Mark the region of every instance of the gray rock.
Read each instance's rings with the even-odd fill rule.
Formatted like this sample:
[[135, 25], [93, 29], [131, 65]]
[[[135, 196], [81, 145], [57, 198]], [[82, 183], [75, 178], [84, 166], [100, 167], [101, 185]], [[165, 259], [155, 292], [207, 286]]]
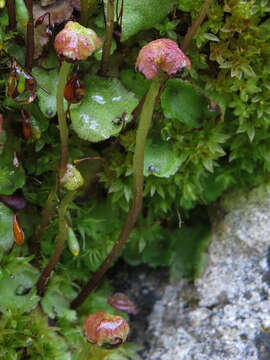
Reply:
[[240, 192], [236, 192], [226, 195], [212, 211], [212, 241], [209, 247], [209, 264], [203, 275], [192, 285], [185, 280], [165, 286], [163, 297], [155, 304], [154, 309], [149, 318], [149, 325], [146, 336], [150, 341], [150, 349], [144, 354], [146, 360], [270, 360], [270, 250], [270, 197], [256, 189], [246, 195]]

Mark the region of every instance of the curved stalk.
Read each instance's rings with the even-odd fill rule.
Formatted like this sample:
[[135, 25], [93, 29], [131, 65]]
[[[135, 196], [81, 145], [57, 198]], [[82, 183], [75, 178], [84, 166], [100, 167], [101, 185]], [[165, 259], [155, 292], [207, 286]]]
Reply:
[[185, 52], [189, 46], [192, 39], [196, 33], [203, 21], [208, 12], [209, 9], [213, 1], [214, 0], [205, 0], [201, 8], [199, 13], [196, 18], [194, 22], [188, 30], [185, 36], [181, 46], [182, 51]]
[[67, 235], [66, 221], [65, 217], [68, 206], [72, 200], [76, 192], [77, 191], [73, 191], [68, 193], [67, 194], [62, 201], [58, 211], [59, 229], [58, 237], [55, 250], [48, 263], [44, 270], [43, 270], [37, 283], [37, 287], [39, 296], [43, 296], [45, 288], [51, 273], [54, 269], [62, 253]]
[[106, 76], [109, 69], [110, 52], [112, 44], [113, 33], [114, 29], [114, 0], [108, 0], [107, 5], [106, 27], [105, 38], [103, 47], [101, 64], [100, 75], [102, 76]]
[[136, 143], [133, 161], [134, 177], [134, 190], [133, 201], [127, 216], [125, 224], [110, 254], [106, 258], [99, 268], [92, 276], [77, 297], [71, 302], [71, 308], [75, 309], [82, 304], [98, 284], [101, 279], [110, 266], [114, 259], [118, 256], [130, 234], [130, 233], [134, 226], [141, 209], [143, 201], [143, 189], [144, 177], [143, 173], [144, 169], [144, 152], [146, 140], [150, 126], [155, 104], [155, 100], [159, 92], [159, 89], [164, 79], [165, 74], [161, 74], [152, 80], [149, 91], [146, 96], [142, 111], [136, 136]]
[[61, 145], [61, 151], [59, 169], [59, 178], [62, 178], [66, 172], [68, 160], [68, 129], [66, 119], [66, 114], [64, 110], [64, 90], [67, 80], [68, 75], [72, 64], [65, 61], [63, 61], [60, 68], [58, 84], [57, 95], [57, 110], [59, 126]]
[[55, 200], [59, 184], [59, 180], [63, 177], [65, 173], [67, 168], [68, 158], [68, 129], [66, 119], [66, 114], [64, 110], [64, 90], [67, 80], [68, 75], [72, 64], [63, 61], [60, 68], [58, 85], [57, 94], [57, 110], [59, 127], [61, 144], [61, 150], [59, 166], [58, 172], [58, 178], [56, 182], [49, 195], [44, 208], [42, 212], [42, 217], [40, 226], [36, 232], [35, 236], [34, 249], [34, 253], [38, 258], [39, 254], [40, 242], [44, 234], [45, 230], [50, 223], [51, 219], [55, 212]]

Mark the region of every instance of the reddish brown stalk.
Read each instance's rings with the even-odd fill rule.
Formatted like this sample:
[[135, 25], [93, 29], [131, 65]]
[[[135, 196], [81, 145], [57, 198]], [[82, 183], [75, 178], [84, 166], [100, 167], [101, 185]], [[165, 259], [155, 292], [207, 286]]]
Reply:
[[15, 0], [8, 0], [7, 3], [8, 14], [9, 20], [9, 29], [12, 31], [16, 31], [16, 11]]
[[106, 76], [108, 72], [109, 68], [110, 52], [112, 44], [113, 33], [114, 29], [114, 0], [108, 0], [107, 4], [107, 8], [106, 25], [105, 39], [103, 47], [101, 64], [100, 75], [102, 76]]
[[62, 201], [58, 211], [59, 230], [57, 240], [56, 247], [47, 265], [44, 270], [43, 270], [37, 283], [38, 295], [43, 296], [47, 283], [51, 274], [59, 260], [61, 255], [64, 248], [67, 232], [66, 221], [65, 217], [68, 206], [72, 200], [76, 192], [77, 191], [73, 191], [68, 193]]
[[187, 52], [186, 51], [190, 44], [192, 39], [196, 33], [206, 16], [210, 7], [213, 2], [213, 0], [205, 0], [201, 8], [199, 13], [196, 18], [194, 22], [188, 30], [186, 34], [182, 43], [181, 48], [183, 52]]
[[31, 72], [32, 70], [34, 55], [34, 28], [33, 9], [33, 0], [24, 0], [26, 6], [28, 11], [29, 18], [27, 26], [27, 43], [26, 56], [25, 67], [28, 72]]

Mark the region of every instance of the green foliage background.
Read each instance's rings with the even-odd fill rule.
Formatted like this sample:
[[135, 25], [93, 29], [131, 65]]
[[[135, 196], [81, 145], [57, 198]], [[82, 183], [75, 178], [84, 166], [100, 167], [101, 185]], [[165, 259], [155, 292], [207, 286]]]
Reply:
[[[18, 214], [25, 233], [25, 245], [12, 247], [12, 212], [0, 202], [0, 359], [77, 359], [80, 348], [85, 346], [82, 331], [82, 323], [89, 313], [99, 310], [114, 312], [105, 300], [113, 290], [106, 281], [77, 312], [69, 309], [69, 303], [110, 251], [123, 225], [132, 197], [132, 160], [137, 126], [130, 114], [149, 87], [149, 82], [133, 69], [140, 48], [150, 41], [162, 37], [169, 37], [180, 44], [188, 28], [197, 16], [203, 0], [164, 1], [162, 7], [157, 0], [139, 1], [125, 0], [121, 51], [113, 47], [109, 80], [101, 79], [95, 81], [96, 94], [71, 108], [70, 141], [70, 161], [88, 156], [101, 157], [107, 161], [95, 160], [79, 164], [78, 168], [84, 176], [85, 186], [69, 208], [69, 220], [79, 240], [81, 251], [76, 259], [66, 248], [50, 281], [48, 289], [40, 305], [34, 286], [39, 274], [30, 257], [34, 233], [39, 223], [42, 208], [54, 183], [59, 159], [59, 134], [57, 126], [55, 93], [58, 76], [58, 62], [52, 44], [48, 46], [44, 65], [57, 67], [49, 72], [34, 66], [33, 74], [41, 85], [51, 92], [49, 96], [38, 88], [36, 102], [22, 106], [31, 113], [31, 128], [41, 135], [27, 141], [23, 136], [20, 107], [7, 96], [8, 59], [3, 52], [0, 59], [0, 111], [5, 118], [0, 135], [0, 166], [0, 194], [9, 195], [22, 188], [27, 200], [27, 207]], [[205, 249], [210, 239], [205, 206], [213, 202], [228, 188], [239, 187], [261, 186], [270, 191], [269, 173], [270, 169], [270, 41], [269, 0], [224, 0], [214, 1], [205, 20], [195, 36], [187, 52], [192, 64], [192, 69], [170, 79], [167, 83], [153, 117], [153, 124], [145, 152], [145, 182], [143, 210], [122, 254], [123, 259], [131, 265], [146, 264], [152, 267], [169, 266], [171, 275], [175, 278], [182, 276], [193, 278], [199, 275], [205, 265]], [[13, 34], [4, 31], [8, 23], [7, 8], [0, 10], [0, 44], [24, 66], [24, 48], [17, 45]], [[56, 216], [46, 231], [41, 243], [43, 267], [54, 250], [57, 224]], [[100, 53], [80, 64], [79, 76], [90, 86], [99, 69]], [[89, 19], [89, 26], [102, 36], [104, 29], [102, 10], [92, 1], [94, 10]], [[105, 359], [136, 359], [137, 355], [132, 345], [128, 345]], [[94, 135], [85, 136], [86, 121], [93, 121]], [[19, 160], [19, 167], [14, 166], [14, 150]], [[55, 327], [47, 327], [49, 317]], [[81, 114], [95, 116], [89, 120]], [[106, 103], [99, 103], [101, 94]]]

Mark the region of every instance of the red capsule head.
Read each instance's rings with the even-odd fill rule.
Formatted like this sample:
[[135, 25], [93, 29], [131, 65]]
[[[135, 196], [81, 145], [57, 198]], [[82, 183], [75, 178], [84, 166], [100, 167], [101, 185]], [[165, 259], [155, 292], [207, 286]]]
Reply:
[[16, 244], [21, 245], [24, 243], [24, 234], [22, 229], [19, 223], [17, 218], [17, 214], [14, 214], [13, 217], [13, 232]]
[[151, 79], [158, 75], [160, 69], [165, 72], [169, 74], [175, 74], [178, 70], [186, 68], [190, 71], [191, 65], [189, 58], [181, 51], [182, 50], [178, 47], [177, 43], [169, 39], [163, 38], [152, 41], [141, 49], [136, 61], [136, 69], [140, 71], [147, 79]]
[[88, 341], [101, 347], [110, 348], [114, 348], [120, 345], [126, 341], [127, 336], [129, 332], [129, 326], [125, 319], [120, 316], [107, 313], [103, 312], [97, 312], [87, 317], [84, 323], [84, 328], [86, 336]]

